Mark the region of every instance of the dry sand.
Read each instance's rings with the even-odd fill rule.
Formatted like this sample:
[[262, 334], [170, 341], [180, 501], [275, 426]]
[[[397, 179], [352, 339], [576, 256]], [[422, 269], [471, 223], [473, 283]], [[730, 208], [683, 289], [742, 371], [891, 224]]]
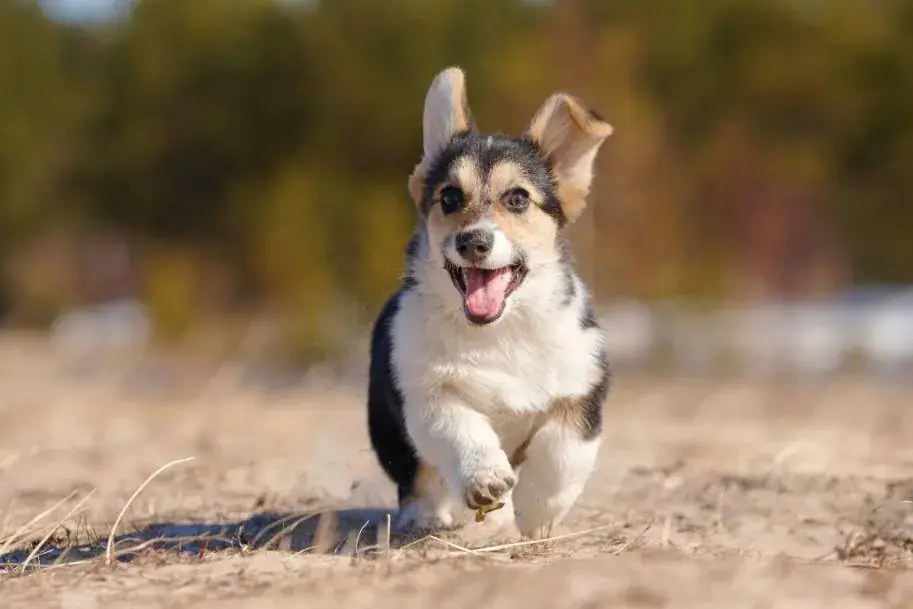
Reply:
[[[311, 379], [273, 388], [246, 380], [239, 367], [121, 357], [99, 360], [56, 357], [38, 341], [6, 338], [0, 342], [0, 547], [9, 540], [2, 560], [9, 569], [0, 575], [0, 606], [92, 609], [101, 607], [358, 608], [464, 607], [522, 605], [526, 607], [913, 607], [913, 503], [913, 394], [910, 389], [853, 379], [787, 386], [744, 381], [644, 379], [620, 375], [607, 405], [607, 427], [598, 470], [558, 534], [585, 533], [545, 544], [484, 549], [518, 541], [515, 531], [498, 532], [483, 524], [415, 542], [394, 538], [387, 552], [383, 525], [395, 494], [374, 461], [366, 436], [362, 383]], [[130, 496], [160, 465], [192, 455], [155, 478], [130, 505], [116, 533], [116, 565], [104, 565], [107, 534]], [[26, 523], [72, 493], [70, 498], [32, 527]], [[90, 491], [94, 494], [73, 513], [66, 516]]]

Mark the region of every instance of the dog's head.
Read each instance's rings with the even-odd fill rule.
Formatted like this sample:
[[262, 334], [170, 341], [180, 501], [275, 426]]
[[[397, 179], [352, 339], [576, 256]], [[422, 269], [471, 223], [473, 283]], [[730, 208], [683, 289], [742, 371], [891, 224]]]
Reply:
[[412, 264], [424, 265], [423, 274], [436, 273], [438, 278], [449, 276], [450, 281], [432, 281], [439, 289], [447, 288], [445, 298], [462, 308], [469, 322], [483, 326], [500, 318], [526, 292], [534, 299], [532, 284], [556, 277], [562, 263], [561, 230], [580, 215], [591, 183], [595, 154], [613, 128], [571, 95], [557, 92], [544, 102], [521, 137], [482, 133], [475, 127], [467, 102], [464, 72], [453, 66], [436, 75], [425, 98], [423, 126], [423, 157], [409, 180], [409, 190], [420, 211], [426, 248]]

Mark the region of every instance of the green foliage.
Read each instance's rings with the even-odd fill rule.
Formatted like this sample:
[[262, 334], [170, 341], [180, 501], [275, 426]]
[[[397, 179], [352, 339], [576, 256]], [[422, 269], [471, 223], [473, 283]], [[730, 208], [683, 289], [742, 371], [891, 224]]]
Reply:
[[0, 256], [10, 248], [14, 242], [31, 233], [42, 220], [49, 201], [50, 190], [63, 153], [60, 148], [67, 144], [68, 112], [78, 108], [78, 93], [68, 104], [65, 99], [72, 85], [65, 72], [60, 34], [33, 3], [0, 1]]
[[[165, 333], [180, 334], [208, 308], [270, 307], [298, 320], [290, 330], [307, 353], [325, 353], [341, 333], [339, 302], [356, 302], [367, 320], [398, 281], [403, 247], [416, 218], [404, 185], [420, 155], [422, 100], [432, 75], [453, 63], [468, 69], [471, 104], [480, 126], [520, 132], [546, 95], [558, 88], [580, 94], [617, 127], [601, 155], [587, 225], [575, 233], [600, 291], [652, 297], [804, 293], [841, 286], [848, 267], [856, 281], [913, 282], [913, 211], [906, 183], [913, 151], [913, 6], [904, 0], [812, 2], [709, 0], [701, 3], [489, 0], [396, 1], [334, 0], [297, 4], [274, 1], [141, 0], [126, 22], [90, 28], [54, 24], [32, 2], [5, 0], [0, 7], [0, 266], [20, 265], [26, 246], [46, 231], [96, 227], [118, 231], [134, 244], [143, 269], [142, 290]], [[211, 266], [199, 260], [216, 260], [234, 287], [210, 298], [201, 287]], [[11, 307], [26, 298], [9, 281], [0, 291]]]
[[200, 268], [194, 256], [186, 252], [172, 251], [150, 256], [145, 278], [142, 295], [150, 310], [153, 321], [159, 336], [165, 339], [173, 339], [183, 336], [199, 318], [201, 299], [201, 286]]

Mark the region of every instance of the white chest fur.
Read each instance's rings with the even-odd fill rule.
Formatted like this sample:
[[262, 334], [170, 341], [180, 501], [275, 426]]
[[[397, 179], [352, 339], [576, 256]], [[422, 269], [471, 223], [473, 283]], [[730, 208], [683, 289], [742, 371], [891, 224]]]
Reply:
[[454, 392], [469, 406], [489, 416], [494, 421], [507, 421], [544, 411], [554, 398], [585, 395], [590, 389], [599, 366], [596, 356], [601, 348], [602, 335], [597, 330], [581, 328], [579, 302], [554, 310], [537, 310], [531, 306], [518, 309], [491, 326], [475, 327], [468, 324], [465, 320], [442, 311], [418, 293], [405, 292], [400, 299], [400, 307], [393, 326], [393, 357], [395, 373], [409, 408], [422, 407], [419, 403], [444, 392]]

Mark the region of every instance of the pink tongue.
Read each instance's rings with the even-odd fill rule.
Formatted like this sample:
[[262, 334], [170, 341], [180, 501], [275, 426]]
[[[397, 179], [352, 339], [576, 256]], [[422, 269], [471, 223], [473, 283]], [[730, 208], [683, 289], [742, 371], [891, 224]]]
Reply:
[[497, 315], [502, 309], [506, 296], [506, 292], [512, 277], [512, 271], [507, 267], [495, 270], [469, 269], [464, 270], [464, 280], [466, 284], [465, 305], [468, 312], [475, 317], [488, 318]]

